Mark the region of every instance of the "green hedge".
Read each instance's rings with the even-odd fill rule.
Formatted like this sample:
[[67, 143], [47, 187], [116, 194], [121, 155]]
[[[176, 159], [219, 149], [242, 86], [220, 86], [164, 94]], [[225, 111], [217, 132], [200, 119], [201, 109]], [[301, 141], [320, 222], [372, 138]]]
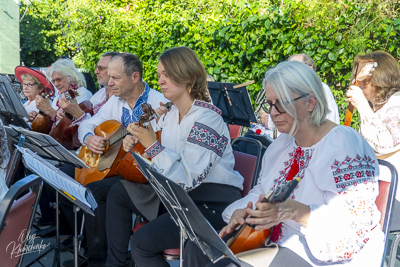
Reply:
[[[266, 71], [291, 55], [297, 53], [307, 53], [315, 60], [320, 78], [331, 86], [339, 107], [342, 121], [347, 105], [344, 101], [344, 93], [348, 86], [353, 58], [357, 53], [366, 53], [380, 49], [386, 50], [396, 58], [400, 59], [400, 47], [398, 41], [400, 34], [400, 20], [398, 15], [400, 8], [398, 1], [365, 0], [356, 1], [312, 0], [253, 1], [224, 0], [171, 0], [167, 1], [155, 0], [123, 0], [117, 1], [107, 0], [87, 0], [71, 1], [34, 1], [21, 25], [21, 61], [38, 65], [45, 61], [25, 59], [29, 49], [40, 49], [51, 61], [56, 56], [69, 54], [78, 66], [93, 72], [96, 61], [103, 52], [112, 50], [129, 52], [137, 54], [145, 64], [144, 79], [154, 88], [158, 88], [156, 70], [158, 56], [169, 47], [184, 45], [196, 51], [208, 71], [218, 81], [223, 81], [240, 83], [255, 79], [255, 84], [248, 86], [250, 94], [254, 99], [261, 88], [261, 82]], [[44, 35], [46, 40], [42, 48], [30, 45], [32, 41], [26, 37], [32, 30], [24, 20], [37, 21], [40, 26], [40, 35]]]

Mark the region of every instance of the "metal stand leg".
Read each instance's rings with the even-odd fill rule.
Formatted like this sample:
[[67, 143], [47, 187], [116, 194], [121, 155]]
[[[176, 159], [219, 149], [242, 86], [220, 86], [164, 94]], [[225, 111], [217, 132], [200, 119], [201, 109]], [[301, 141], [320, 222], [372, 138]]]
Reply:
[[395, 237], [393, 241], [392, 242], [390, 250], [389, 257], [388, 267], [394, 267], [395, 265], [396, 258], [397, 256], [397, 252], [400, 241], [400, 233], [395, 233]]
[[78, 243], [80, 243], [80, 241], [78, 241], [78, 229], [77, 222], [78, 224], [77, 217], [77, 213], [78, 213], [80, 209], [78, 206], [74, 205], [74, 236], [73, 240], [74, 248], [74, 266], [77, 267], [78, 267]]

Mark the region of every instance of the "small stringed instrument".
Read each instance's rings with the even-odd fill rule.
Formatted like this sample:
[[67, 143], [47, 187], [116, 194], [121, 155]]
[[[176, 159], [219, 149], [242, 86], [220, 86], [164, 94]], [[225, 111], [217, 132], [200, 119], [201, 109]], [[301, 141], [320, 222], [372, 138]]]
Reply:
[[[359, 86], [360, 86], [361, 82], [366, 79], [368, 78], [368, 76], [372, 75], [371, 72], [375, 70], [375, 68], [379, 65], [373, 60], [360, 60], [354, 70], [355, 81], [352, 85]], [[351, 126], [351, 122], [354, 110], [354, 106], [350, 103], [349, 103], [344, 122], [345, 127], [346, 126]]]
[[[235, 236], [227, 241], [227, 245], [231, 250], [235, 254], [254, 249], [263, 247], [269, 239], [271, 233], [271, 229], [257, 230], [254, 229], [254, 225], [245, 224], [241, 226]], [[287, 199], [301, 180], [299, 177], [295, 177], [294, 179], [289, 182], [278, 191], [274, 194], [272, 194], [272, 191], [263, 198], [262, 203], [268, 203], [274, 204], [283, 202], [287, 200]]]
[[[83, 169], [75, 168], [75, 180], [84, 185], [96, 181], [109, 177], [118, 175], [117, 170], [123, 157], [128, 154], [123, 150], [122, 145], [123, 138], [127, 135], [130, 134], [124, 126], [117, 121], [111, 120], [103, 123], [96, 127], [94, 131], [95, 135], [102, 137], [106, 139], [106, 148], [102, 155], [96, 154], [83, 145], [78, 156], [78, 157], [86, 163], [91, 169], [81, 168]], [[142, 110], [146, 113], [139, 118], [139, 124], [145, 125], [147, 122], [145, 118], [150, 119], [150, 115], [145, 112], [151, 110], [147, 108], [148, 104], [146, 105], [142, 104]], [[125, 167], [122, 167], [122, 174]]]
[[[65, 113], [65, 117], [59, 121], [52, 131], [48, 134], [52, 137], [67, 149], [72, 150], [78, 149], [80, 147], [80, 143], [78, 139], [78, 134], [77, 132], [79, 125], [72, 125], [74, 119], [72, 115], [68, 113]], [[81, 103], [80, 102], [79, 106], [84, 113], [89, 113], [93, 116], [93, 109], [91, 101], [85, 101]], [[72, 102], [78, 94], [78, 92], [70, 88], [65, 94], [66, 98], [69, 102]]]
[[[42, 133], [47, 134], [51, 131], [52, 123], [51, 118], [41, 111], [39, 111], [39, 112], [33, 121], [31, 125], [33, 131]], [[54, 96], [54, 89], [50, 89], [49, 87], [46, 87], [41, 94], [41, 97], [46, 98], [46, 99], [50, 97]]]
[[[132, 154], [133, 153], [127, 153], [121, 161], [117, 169], [117, 173], [121, 176], [130, 181], [140, 183], [148, 183], [147, 179], [143, 175], [139, 170], [140, 169]], [[152, 109], [151, 105], [147, 104], [148, 105], [142, 106], [144, 113], [139, 120], [139, 125], [143, 127], [147, 127], [146, 122], [150, 121], [158, 116], [154, 110]], [[143, 154], [146, 148], [139, 142], [130, 150], [133, 152]], [[157, 141], [161, 142], [161, 131], [157, 131], [156, 134]], [[168, 109], [173, 105], [172, 102], [168, 102], [167, 104], [162, 105]]]

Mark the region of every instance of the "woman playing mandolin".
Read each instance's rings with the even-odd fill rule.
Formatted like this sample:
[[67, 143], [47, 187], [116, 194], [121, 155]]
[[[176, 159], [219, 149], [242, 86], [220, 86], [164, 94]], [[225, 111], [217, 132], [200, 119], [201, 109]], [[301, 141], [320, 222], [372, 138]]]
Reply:
[[[383, 159], [393, 164], [399, 172], [400, 168], [400, 108], [399, 104], [400, 100], [400, 72], [397, 61], [393, 56], [383, 51], [376, 51], [370, 54], [357, 56], [353, 63], [354, 68], [361, 61], [371, 61], [377, 63], [375, 70], [371, 72], [367, 79], [361, 82], [360, 86], [351, 86], [346, 94], [347, 98], [346, 101], [350, 102], [358, 111], [360, 116], [360, 133], [367, 141], [373, 149], [378, 158]], [[391, 175], [386, 168], [381, 168], [381, 179], [390, 181]], [[400, 216], [399, 212], [394, 212], [394, 218], [392, 218], [392, 225], [400, 225]], [[395, 210], [400, 209], [400, 190], [397, 190], [395, 208]]]
[[[160, 117], [157, 124], [162, 128], [161, 143], [157, 142], [154, 132], [151, 127], [145, 128], [133, 123], [128, 126], [128, 130], [146, 147], [146, 152], [158, 168], [163, 170], [163, 174], [182, 186], [197, 205], [202, 213], [215, 228], [220, 229], [224, 226], [221, 214], [225, 207], [240, 197], [243, 181], [243, 177], [233, 170], [234, 164], [234, 159], [230, 142], [228, 129], [221, 116], [220, 110], [211, 104], [206, 89], [207, 82], [205, 69], [197, 56], [189, 47], [176, 47], [167, 50], [160, 56], [157, 71], [159, 85], [165, 97], [174, 104], [168, 112]], [[116, 183], [108, 194], [107, 207], [107, 233], [109, 249], [107, 255], [106, 266], [124, 266], [132, 228], [132, 212], [146, 217], [150, 222], [134, 233], [130, 243], [132, 258], [136, 266], [170, 266], [161, 254], [164, 249], [179, 247], [180, 232], [178, 227], [162, 206], [150, 184], [139, 184], [131, 183], [130, 187], [123, 187], [121, 183]], [[133, 144], [124, 139], [124, 147], [127, 151]]]
[[[47, 73], [48, 77], [59, 91], [52, 104], [46, 99], [39, 96], [36, 97], [37, 107], [52, 119], [54, 128], [56, 121], [61, 119], [65, 116], [65, 112], [70, 113], [75, 118], [79, 118], [84, 115], [83, 111], [79, 108], [79, 104], [90, 99], [92, 95], [89, 90], [85, 89], [86, 83], [83, 74], [79, 72], [72, 60], [68, 59], [61, 59], [53, 63], [50, 67]], [[72, 95], [70, 94], [75, 94], [69, 101], [68, 99]]]
[[32, 124], [32, 122], [35, 118], [39, 112], [39, 110], [36, 106], [36, 97], [41, 95], [46, 86], [46, 89], [44, 93], [50, 96], [54, 95], [54, 88], [52, 84], [47, 80], [45, 75], [40, 71], [36, 70], [23, 66], [19, 66], [15, 68], [15, 74], [17, 78], [21, 83], [24, 95], [28, 100], [23, 104], [30, 118], [28, 121], [28, 123]]
[[[379, 224], [380, 214], [375, 204], [378, 191], [377, 177], [379, 172], [378, 163], [373, 151], [364, 139], [353, 129], [349, 127], [339, 126], [325, 118], [328, 111], [320, 79], [307, 65], [294, 61], [281, 63], [267, 72], [263, 84], [266, 89], [266, 98], [271, 118], [281, 134], [268, 148], [264, 155], [259, 181], [247, 196], [231, 204], [223, 213], [223, 218], [228, 224], [220, 233], [221, 237], [234, 232], [239, 225], [254, 224], [256, 230], [271, 228], [271, 241], [279, 245], [279, 251], [270, 266], [314, 266], [326, 264], [345, 263], [351, 266], [379, 266], [382, 260], [384, 237]], [[232, 266], [229, 259], [224, 259], [213, 265], [192, 242], [186, 247], [185, 258], [186, 266]], [[302, 179], [285, 202], [274, 204], [261, 202], [263, 196], [271, 191], [276, 192], [296, 177]]]

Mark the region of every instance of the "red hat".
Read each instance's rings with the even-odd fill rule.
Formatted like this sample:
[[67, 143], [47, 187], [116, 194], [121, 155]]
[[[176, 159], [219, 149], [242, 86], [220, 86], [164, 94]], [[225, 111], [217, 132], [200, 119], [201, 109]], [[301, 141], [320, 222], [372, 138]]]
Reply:
[[49, 97], [53, 96], [55, 92], [54, 88], [52, 84], [46, 77], [44, 73], [38, 70], [32, 69], [28, 67], [22, 66], [17, 66], [15, 69], [15, 75], [20, 82], [22, 82], [21, 76], [24, 74], [29, 74], [37, 78], [43, 85], [45, 91], [48, 95]]

